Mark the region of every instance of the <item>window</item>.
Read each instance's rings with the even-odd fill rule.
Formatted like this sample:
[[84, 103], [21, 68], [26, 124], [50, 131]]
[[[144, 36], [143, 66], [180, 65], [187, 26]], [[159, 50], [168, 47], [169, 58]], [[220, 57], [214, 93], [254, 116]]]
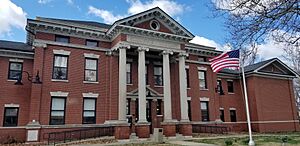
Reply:
[[184, 69], [186, 70], [186, 76], [187, 88], [190, 88], [189, 73], [189, 69], [188, 68]]
[[233, 81], [227, 81], [228, 91], [229, 93], [233, 93], [234, 92]]
[[157, 106], [156, 107], [157, 115], [162, 115], [162, 112], [161, 107], [162, 109], [161, 105], [162, 107], [162, 99], [157, 99]]
[[132, 84], [132, 63], [127, 62], [126, 67], [126, 80], [127, 84]]
[[206, 57], [198, 57], [198, 61], [201, 62], [206, 62]]
[[51, 105], [50, 118], [50, 125], [61, 125], [65, 123], [65, 101], [66, 99], [62, 97], [52, 97]]
[[96, 122], [96, 99], [94, 98], [84, 98], [83, 116], [83, 123], [86, 124], [95, 124]]
[[202, 101], [199, 103], [201, 103], [200, 107], [201, 105], [201, 113], [202, 121], [209, 121], [209, 113], [208, 102], [206, 101]]
[[220, 119], [223, 123], [225, 121], [224, 114], [224, 109], [220, 109]]
[[207, 89], [206, 76], [206, 72], [201, 70], [198, 71], [199, 85], [200, 89]]
[[131, 115], [130, 110], [131, 106], [130, 105], [131, 99], [129, 97], [126, 101], [126, 111], [127, 115]]
[[98, 41], [92, 40], [86, 40], [86, 46], [93, 47], [97, 47], [98, 45]]
[[230, 110], [230, 116], [231, 122], [237, 122], [236, 114], [236, 110]]
[[54, 55], [54, 61], [53, 70], [52, 79], [67, 80], [68, 68], [68, 56], [60, 55]]
[[22, 74], [23, 64], [18, 62], [10, 62], [9, 64], [9, 68], [8, 79], [13, 80], [17, 80], [22, 78]]
[[148, 122], [151, 122], [152, 117], [150, 116], [152, 115], [151, 112], [151, 106], [152, 100], [151, 99], [147, 99], [146, 102], [146, 118]]
[[55, 40], [56, 42], [69, 43], [70, 38], [67, 36], [56, 35], [55, 38]]
[[158, 86], [162, 86], [163, 84], [163, 70], [162, 66], [154, 66], [154, 81], [155, 83], [154, 84]]
[[217, 92], [220, 93], [222, 92], [222, 81], [221, 80], [217, 80]]
[[86, 58], [85, 61], [85, 79], [83, 80], [88, 81], [94, 82], [98, 81], [98, 60], [96, 59]]
[[4, 111], [4, 115], [3, 126], [6, 127], [17, 126], [18, 124], [18, 108], [16, 107], [5, 107]]
[[188, 115], [190, 122], [191, 120], [191, 100], [186, 101], [188, 102]]

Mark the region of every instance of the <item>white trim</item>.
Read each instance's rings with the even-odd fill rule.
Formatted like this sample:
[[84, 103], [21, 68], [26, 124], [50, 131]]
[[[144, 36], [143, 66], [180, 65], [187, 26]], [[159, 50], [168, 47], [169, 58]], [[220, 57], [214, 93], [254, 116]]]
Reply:
[[53, 54], [65, 55], [69, 56], [71, 52], [70, 51], [66, 51], [61, 49], [59, 50], [53, 50]]
[[186, 64], [185, 69], [189, 69], [189, 65], [187, 65]]
[[111, 49], [96, 47], [92, 47], [84, 45], [72, 44], [67, 43], [63, 43], [52, 41], [48, 41], [37, 39], [35, 39], [34, 42], [44, 43], [47, 44], [60, 46], [69, 47], [77, 49], [93, 50], [100, 51], [111, 51]]
[[236, 110], [236, 108], [229, 108], [229, 110]]
[[260, 67], [253, 71], [257, 73], [259, 70], [271, 64], [276, 61], [287, 69], [291, 72], [297, 77], [299, 77], [299, 74], [297, 73], [285, 64], [277, 58], [275, 59], [272, 61], [271, 61]]
[[90, 92], [88, 93], [82, 93], [82, 96], [85, 97], [94, 98], [98, 98], [99, 94], [98, 93], [94, 93]]
[[199, 70], [207, 71], [207, 68], [205, 67], [197, 67], [198, 71]]
[[9, 61], [10, 62], [19, 62], [23, 63], [25, 61], [23, 59], [13, 58], [15, 59], [10, 58]]
[[208, 101], [211, 100], [207, 97], [200, 97], [200, 101]]
[[19, 104], [15, 104], [11, 103], [9, 104], [5, 104], [4, 107], [19, 107]]
[[51, 97], [52, 96], [61, 97], [67, 97], [69, 93], [70, 92], [66, 92], [58, 91], [56, 92], [50, 92]]
[[233, 80], [232, 79], [228, 79], [225, 81], [229, 81], [233, 82]]
[[224, 108], [222, 107], [220, 107], [219, 110], [224, 110]]
[[[149, 24], [151, 29], [154, 30], [159, 30], [160, 28], [160, 24], [157, 20], [153, 19], [154, 20], [151, 20]], [[152, 27], [152, 23], [156, 23], [157, 24], [157, 28], [154, 28]]]
[[51, 81], [56, 82], [70, 82], [67, 80], [63, 80], [55, 79], [51, 79]]
[[92, 58], [99, 59], [100, 55], [99, 55], [92, 53], [84, 53], [84, 57], [87, 58]]
[[83, 83], [88, 84], [99, 84], [99, 82], [91, 81], [83, 81]]
[[187, 97], [187, 100], [190, 101], [191, 101], [191, 97]]

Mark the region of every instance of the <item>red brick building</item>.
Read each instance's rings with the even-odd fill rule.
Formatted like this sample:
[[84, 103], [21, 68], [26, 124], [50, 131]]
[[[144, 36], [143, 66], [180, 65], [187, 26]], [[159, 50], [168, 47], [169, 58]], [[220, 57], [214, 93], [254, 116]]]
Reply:
[[[143, 138], [148, 138], [155, 128], [163, 128], [165, 136], [174, 136], [179, 133], [185, 136], [190, 136], [192, 132], [192, 125], [221, 125], [229, 127], [234, 131], [247, 131], [244, 99], [239, 71], [223, 70], [217, 74], [213, 73], [207, 60], [221, 53], [214, 48], [188, 43], [195, 36], [160, 9], [155, 8], [120, 20], [111, 25], [96, 22], [45, 18], [27, 19], [27, 42], [23, 43], [4, 41], [0, 41], [0, 132], [0, 139], [6, 138], [8, 135], [28, 141], [44, 141], [44, 133], [107, 126], [115, 127], [115, 136], [120, 139], [129, 138], [133, 126], [138, 137]], [[298, 75], [278, 59], [275, 58], [245, 67], [253, 132], [299, 131], [299, 124], [295, 103], [292, 79]], [[176, 125], [180, 129], [176, 131]]]

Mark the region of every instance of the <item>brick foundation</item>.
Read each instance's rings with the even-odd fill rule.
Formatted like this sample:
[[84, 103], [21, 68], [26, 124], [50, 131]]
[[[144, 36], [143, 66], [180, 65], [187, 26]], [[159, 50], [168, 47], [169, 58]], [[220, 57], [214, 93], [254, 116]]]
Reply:
[[176, 124], [174, 123], [162, 123], [162, 127], [164, 131], [163, 130], [163, 134], [167, 137], [174, 136], [176, 136]]
[[130, 127], [128, 126], [116, 126], [115, 128], [114, 135], [116, 139], [128, 139], [130, 135], [131, 131], [130, 133]]
[[183, 123], [179, 125], [179, 133], [183, 135], [184, 136], [192, 136], [192, 125], [189, 123]]
[[137, 124], [136, 127], [136, 133], [139, 138], [149, 138], [150, 136], [150, 125], [148, 124]]

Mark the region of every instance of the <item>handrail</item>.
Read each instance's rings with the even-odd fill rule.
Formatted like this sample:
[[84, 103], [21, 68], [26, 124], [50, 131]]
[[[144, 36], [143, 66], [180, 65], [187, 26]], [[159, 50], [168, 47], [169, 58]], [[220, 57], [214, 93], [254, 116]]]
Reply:
[[114, 134], [114, 127], [97, 127], [95, 128], [87, 128], [83, 129], [66, 131], [58, 132], [54, 132], [46, 133], [43, 135], [44, 139], [47, 139], [48, 145], [51, 144], [64, 143], [73, 141], [86, 139], [91, 138], [95, 138], [105, 136], [113, 136]]
[[217, 126], [211, 125], [206, 125], [194, 124], [193, 123], [192, 128], [193, 133], [207, 133], [222, 134], [227, 133], [229, 132], [229, 128], [224, 126], [220, 126], [216, 125]]

